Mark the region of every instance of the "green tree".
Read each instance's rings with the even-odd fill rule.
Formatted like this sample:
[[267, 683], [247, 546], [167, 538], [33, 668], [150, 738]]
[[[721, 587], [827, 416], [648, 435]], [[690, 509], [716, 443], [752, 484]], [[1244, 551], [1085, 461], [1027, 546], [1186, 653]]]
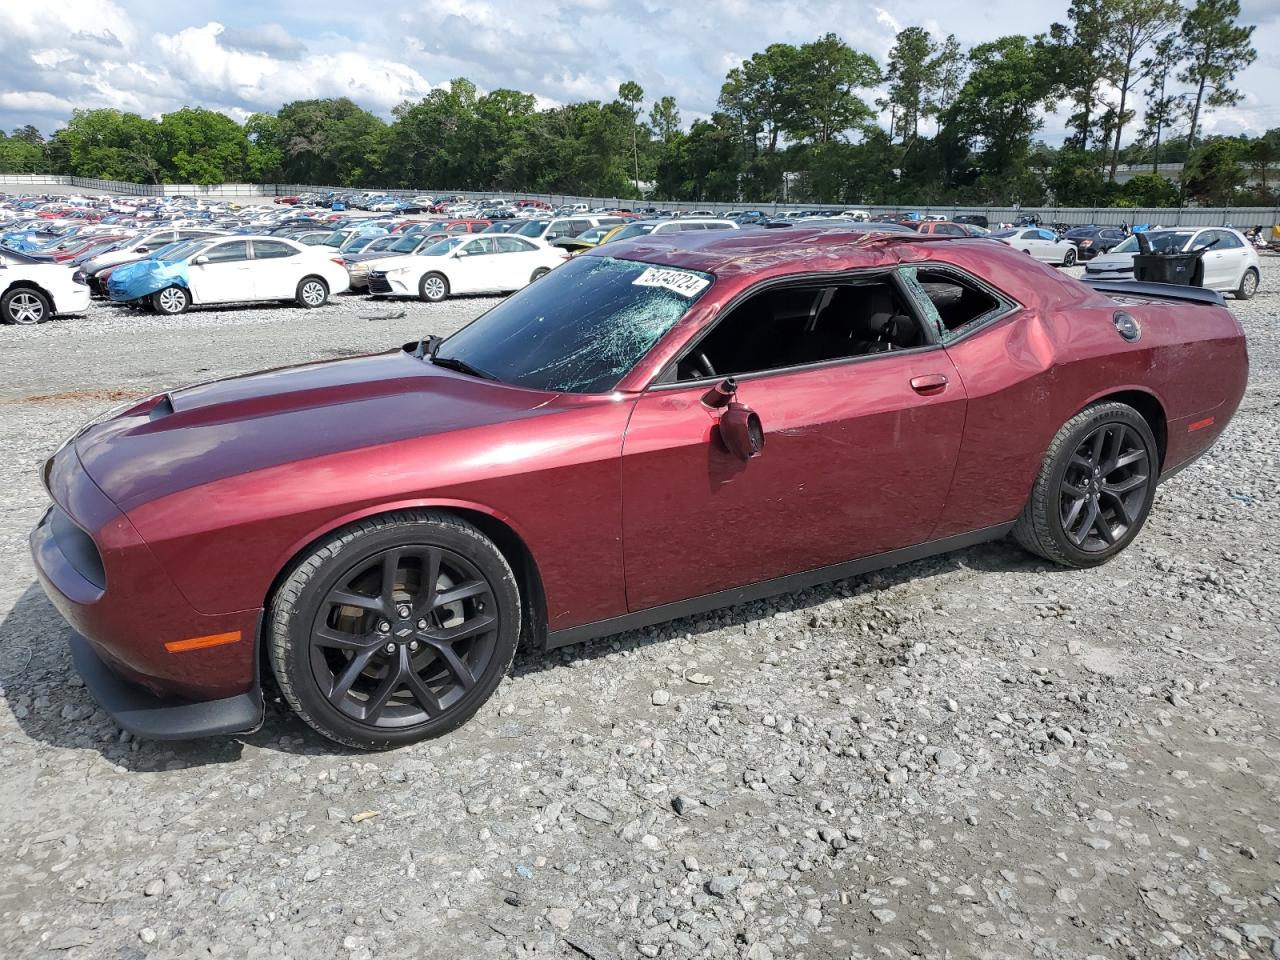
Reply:
[[284, 105], [277, 115], [284, 158], [284, 173], [289, 182], [322, 185], [358, 186], [375, 184], [384, 166], [388, 131], [384, 121], [344, 97], [334, 99], [297, 101]]
[[1174, 207], [1178, 202], [1178, 186], [1168, 179], [1155, 173], [1142, 173], [1134, 176], [1121, 187], [1121, 197], [1133, 206], [1140, 207]]
[[1150, 55], [1141, 62], [1141, 72], [1147, 83], [1144, 93], [1147, 103], [1143, 126], [1139, 136], [1142, 143], [1149, 145], [1151, 152], [1152, 174], [1158, 174], [1162, 136], [1165, 130], [1172, 126], [1182, 114], [1184, 105], [1182, 96], [1169, 92], [1168, 83], [1182, 61], [1182, 48], [1174, 34], [1167, 34], [1155, 42]]
[[889, 53], [884, 79], [887, 85], [886, 97], [878, 104], [891, 110], [890, 137], [897, 133], [904, 145], [918, 136], [920, 119], [933, 110], [932, 95], [939, 85], [940, 62], [937, 58], [939, 48], [925, 28], [911, 26], [899, 32]]
[[1194, 147], [1199, 129], [1202, 107], [1229, 106], [1239, 102], [1241, 94], [1230, 85], [1238, 73], [1257, 59], [1257, 52], [1250, 43], [1255, 27], [1237, 25], [1240, 9], [1239, 0], [1197, 0], [1196, 5], [1188, 12], [1181, 28], [1181, 53], [1186, 65], [1177, 78], [1195, 89], [1188, 133], [1189, 146]]
[[644, 97], [643, 89], [639, 84], [633, 81], [625, 81], [618, 87], [618, 100], [626, 106], [631, 114], [631, 137], [634, 172], [634, 181], [635, 189], [638, 196], [640, 176], [639, 169], [638, 132], [640, 112]]
[[162, 175], [168, 183], [218, 184], [245, 180], [249, 172], [249, 143], [245, 128], [221, 113], [204, 109], [190, 107], [162, 116], [159, 125]]
[[0, 172], [22, 174], [41, 172], [45, 165], [44, 151], [41, 145], [34, 144], [19, 136], [19, 131], [15, 131], [13, 136], [7, 136], [0, 131]]
[[50, 144], [50, 153], [59, 162], [59, 172], [85, 177], [141, 182], [159, 183], [162, 171], [162, 146], [158, 124], [134, 114], [111, 109], [75, 110], [66, 126], [55, 134]]
[[1072, 0], [1068, 9], [1068, 24], [1051, 24], [1049, 33], [1040, 40], [1045, 53], [1040, 64], [1047, 70], [1055, 85], [1069, 98], [1076, 110], [1066, 121], [1075, 130], [1070, 141], [1079, 149], [1088, 150], [1097, 128], [1097, 114], [1102, 104], [1101, 85], [1106, 76], [1105, 44], [1112, 27], [1112, 19], [1107, 0]]
[[1185, 167], [1183, 173], [1182, 185], [1185, 195], [1207, 206], [1230, 206], [1235, 202], [1239, 191], [1247, 179], [1242, 146], [1238, 141], [1227, 138], [1215, 138], [1205, 142], [1197, 149]]
[[251, 181], [263, 183], [276, 182], [283, 178], [284, 150], [281, 125], [277, 117], [271, 114], [255, 113], [246, 118], [244, 131], [248, 144], [247, 162], [248, 174]]
[[850, 130], [864, 126], [874, 115], [870, 107], [856, 93], [856, 89], [874, 86], [880, 79], [880, 70], [873, 57], [852, 49], [833, 33], [829, 33], [812, 42], [802, 45], [790, 65], [792, 73], [786, 85], [791, 89], [786, 102], [790, 110], [782, 116], [782, 124], [787, 135], [796, 140], [817, 143], [828, 143], [841, 138]]
[[675, 100], [672, 96], [664, 96], [653, 104], [649, 117], [649, 123], [663, 145], [669, 144], [680, 130], [681, 124], [681, 116]]
[[957, 140], [982, 142], [981, 169], [988, 182], [994, 185], [999, 181], [1010, 183], [1024, 171], [1032, 135], [1043, 125], [1038, 110], [1049, 101], [1054, 81], [1044, 64], [1047, 49], [1023, 36], [1008, 36], [973, 48], [969, 55], [971, 70], [947, 116], [946, 125], [952, 128]]
[[1128, 106], [1129, 96], [1143, 77], [1141, 58], [1150, 45], [1171, 34], [1183, 12], [1179, 0], [1108, 0], [1107, 8], [1110, 15], [1110, 29], [1104, 43], [1104, 59], [1110, 75], [1115, 76], [1120, 101], [1116, 111], [1108, 181], [1115, 182], [1124, 126], [1134, 117]]

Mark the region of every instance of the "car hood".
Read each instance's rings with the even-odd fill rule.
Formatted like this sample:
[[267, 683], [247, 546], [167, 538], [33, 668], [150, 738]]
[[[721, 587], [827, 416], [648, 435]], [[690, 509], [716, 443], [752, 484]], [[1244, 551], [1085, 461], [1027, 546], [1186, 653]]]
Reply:
[[431, 365], [402, 350], [390, 353], [289, 367], [179, 389], [150, 398], [82, 430], [73, 441], [82, 464], [103, 492], [126, 512], [141, 503], [231, 476], [342, 452], [519, 420], [546, 411], [558, 395], [481, 380]]

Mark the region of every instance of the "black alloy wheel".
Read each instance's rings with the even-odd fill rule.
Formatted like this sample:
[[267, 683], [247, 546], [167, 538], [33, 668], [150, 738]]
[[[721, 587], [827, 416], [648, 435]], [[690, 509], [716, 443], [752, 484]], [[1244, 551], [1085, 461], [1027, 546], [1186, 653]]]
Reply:
[[1063, 425], [1050, 444], [1023, 511], [1013, 528], [1013, 537], [1026, 549], [1054, 563], [1080, 568], [1096, 566], [1114, 557], [1137, 536], [1149, 515], [1154, 499], [1161, 466], [1160, 451], [1151, 425], [1133, 406], [1108, 400], [1082, 410]]
[[395, 547], [363, 559], [346, 571], [326, 596], [317, 613], [311, 634], [310, 664], [316, 684], [336, 709], [364, 725], [381, 728], [407, 727], [440, 717], [462, 699], [489, 667], [494, 656], [498, 624], [492, 586], [476, 566], [455, 552], [432, 546]]
[[263, 636], [273, 674], [288, 705], [307, 723], [329, 739], [360, 749], [382, 749], [405, 745], [452, 731], [475, 713], [495, 691], [512, 662], [521, 631], [521, 594], [506, 556], [481, 531], [461, 518], [439, 510], [400, 511], [356, 522], [333, 533], [293, 566], [272, 597]]
[[1123, 423], [1110, 423], [1098, 427], [1083, 440], [1071, 457], [1060, 485], [1060, 520], [1063, 531], [1072, 544], [1083, 551], [1093, 553], [1105, 552], [1125, 538], [1142, 515], [1152, 477], [1150, 453], [1137, 431]]

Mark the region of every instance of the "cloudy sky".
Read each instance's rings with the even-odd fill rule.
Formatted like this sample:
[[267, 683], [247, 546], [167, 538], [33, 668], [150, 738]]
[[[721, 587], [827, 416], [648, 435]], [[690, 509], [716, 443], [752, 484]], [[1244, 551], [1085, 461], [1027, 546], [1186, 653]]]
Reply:
[[[190, 104], [222, 110], [237, 118], [295, 99], [346, 95], [383, 116], [404, 99], [417, 98], [455, 76], [467, 76], [483, 90], [507, 86], [535, 93], [544, 105], [591, 98], [611, 99], [622, 79], [637, 79], [649, 98], [675, 95], [686, 121], [711, 111], [727, 69], [774, 41], [803, 42], [829, 30], [883, 62], [898, 28], [919, 24], [938, 35], [954, 32], [966, 46], [1011, 33], [1033, 34], [1064, 18], [1068, 0], [957, 0], [945, 4], [875, 0], [702, 0], [679, 2], [653, 0], [384, 0], [376, 5], [330, 0], [183, 0], [56, 0], [41, 5], [7, 0], [0, 4], [0, 126], [7, 130], [30, 121], [47, 133], [61, 125], [74, 108], [115, 107], [153, 116]], [[1206, 120], [1209, 131], [1259, 133], [1280, 122], [1280, 1], [1243, 0], [1243, 22], [1255, 24], [1259, 59], [1236, 80], [1245, 97], [1240, 107], [1216, 111]], [[1048, 117], [1044, 139], [1061, 140], [1061, 119]]]

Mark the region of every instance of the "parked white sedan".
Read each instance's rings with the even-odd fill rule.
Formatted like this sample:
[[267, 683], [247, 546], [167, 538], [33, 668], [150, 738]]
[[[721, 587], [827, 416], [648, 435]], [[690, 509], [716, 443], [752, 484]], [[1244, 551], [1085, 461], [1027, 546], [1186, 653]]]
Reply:
[[510, 292], [521, 288], [549, 272], [570, 256], [564, 251], [510, 233], [448, 237], [416, 254], [371, 262], [368, 277], [370, 293], [375, 296], [416, 296], [429, 302], [438, 302], [452, 295]]
[[66, 265], [46, 262], [38, 262], [20, 253], [6, 251], [0, 255], [0, 322], [8, 324], [33, 325], [44, 321], [56, 315], [82, 312], [89, 306], [90, 294], [88, 285], [74, 280], [74, 271]]
[[[1202, 260], [1201, 283], [1206, 288], [1233, 293], [1239, 299], [1249, 299], [1257, 292], [1260, 278], [1260, 261], [1256, 250], [1239, 231], [1229, 228], [1207, 228], [1183, 227], [1149, 230], [1147, 236], [1152, 251], [1158, 253], [1192, 252], [1203, 250]], [[1109, 252], [1089, 261], [1086, 267], [1086, 278], [1101, 280], [1134, 280], [1134, 255], [1139, 252], [1138, 238], [1134, 234], [1123, 241]]]
[[997, 231], [990, 234], [990, 238], [1002, 242], [1026, 253], [1043, 262], [1070, 267], [1074, 265], [1078, 258], [1078, 250], [1073, 242], [1059, 238], [1054, 231], [1035, 227], [1026, 227]]
[[343, 260], [327, 247], [311, 247], [278, 237], [244, 236], [197, 244], [180, 258], [187, 266], [187, 286], [174, 283], [150, 295], [151, 304], [158, 312], [171, 315], [183, 313], [192, 305], [253, 301], [294, 300], [306, 309], [322, 306], [331, 295], [349, 289], [349, 279]]

